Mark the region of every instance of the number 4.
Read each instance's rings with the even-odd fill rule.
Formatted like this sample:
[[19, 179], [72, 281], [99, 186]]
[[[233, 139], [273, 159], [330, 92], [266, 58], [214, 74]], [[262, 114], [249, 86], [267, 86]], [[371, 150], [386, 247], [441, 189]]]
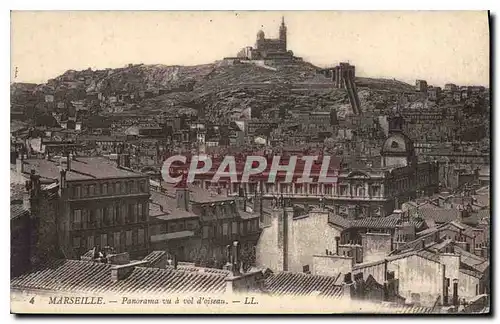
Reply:
[[29, 302], [32, 304], [34, 304], [35, 300], [35, 299], [36, 298], [32, 297]]

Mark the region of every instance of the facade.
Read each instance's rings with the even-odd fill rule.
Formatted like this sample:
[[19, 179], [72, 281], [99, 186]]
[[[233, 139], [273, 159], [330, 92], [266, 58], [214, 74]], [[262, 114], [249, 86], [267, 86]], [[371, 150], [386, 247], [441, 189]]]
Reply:
[[256, 60], [290, 59], [294, 58], [293, 57], [293, 53], [291, 51], [287, 51], [287, 28], [285, 24], [284, 17], [282, 17], [282, 21], [279, 30], [279, 37], [275, 39], [266, 38], [264, 33], [261, 29], [257, 34], [257, 37], [255, 47], [246, 47], [241, 50], [236, 56], [241, 59]]
[[[323, 254], [327, 251], [335, 251], [335, 237], [340, 236], [340, 229], [330, 224], [328, 220], [329, 214], [327, 210], [317, 209], [310, 211], [298, 211], [291, 207], [286, 206], [282, 208], [276, 208], [269, 217], [265, 219], [261, 235], [256, 248], [257, 262], [257, 266], [269, 268], [273, 271], [284, 271], [310, 273], [313, 268], [313, 256], [319, 254]], [[307, 233], [316, 233], [312, 236]]]
[[58, 205], [57, 228], [59, 246], [64, 256], [68, 258], [77, 258], [84, 252], [96, 246], [111, 246], [118, 252], [128, 251], [133, 256], [147, 254], [149, 245], [148, 232], [148, 205], [149, 195], [148, 176], [111, 164], [107, 159], [94, 157], [90, 158], [70, 156], [55, 160], [28, 159], [21, 162], [19, 173], [24, 174], [34, 171], [41, 179], [58, 184], [60, 197]]
[[162, 182], [162, 189], [151, 193], [152, 202], [150, 206], [150, 219], [151, 241], [154, 249], [166, 250], [175, 255], [181, 261], [193, 262], [197, 264], [221, 267], [227, 260], [227, 247], [235, 241], [239, 241], [239, 252], [245, 267], [253, 266], [255, 262], [255, 246], [261, 231], [259, 222], [260, 212], [257, 205], [252, 209], [245, 199], [239, 199], [218, 194], [213, 191], [192, 186], [181, 186], [176, 188]]

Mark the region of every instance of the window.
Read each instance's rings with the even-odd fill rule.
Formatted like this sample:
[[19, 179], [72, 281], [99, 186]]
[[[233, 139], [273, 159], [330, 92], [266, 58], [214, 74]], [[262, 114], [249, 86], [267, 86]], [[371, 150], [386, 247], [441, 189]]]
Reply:
[[140, 181], [140, 191], [142, 192], [146, 192], [146, 185], [145, 181]]
[[97, 208], [96, 211], [96, 223], [98, 227], [100, 227], [103, 221], [103, 209], [101, 208]]
[[203, 229], [203, 238], [208, 238], [209, 236], [209, 228], [208, 226], [204, 226]]
[[240, 229], [239, 233], [242, 235], [244, 235], [244, 222], [240, 222]]
[[191, 222], [187, 222], [186, 225], [187, 230], [191, 230], [194, 229], [194, 224]]
[[93, 249], [95, 246], [94, 237], [95, 236], [91, 235], [87, 237], [87, 249]]
[[223, 227], [222, 230], [223, 236], [227, 236], [229, 234], [228, 231], [228, 223], [223, 223]]
[[115, 232], [113, 235], [113, 239], [114, 247], [117, 251], [120, 246], [120, 232]]
[[76, 248], [80, 248], [81, 244], [81, 242], [80, 237], [74, 237], [73, 240], [73, 247]]
[[237, 234], [238, 232], [238, 223], [234, 221], [232, 223], [232, 234]]
[[103, 234], [101, 234], [101, 246], [103, 246], [103, 247], [108, 245], [107, 234], [105, 233]]
[[118, 194], [120, 193], [121, 187], [119, 182], [116, 182], [115, 185], [115, 193]]
[[88, 223], [90, 227], [96, 226], [95, 225], [95, 211], [93, 210], [89, 210], [88, 219]]
[[126, 224], [128, 221], [128, 210], [128, 206], [127, 204], [123, 204], [121, 210], [120, 218], [122, 222]]
[[76, 229], [81, 229], [81, 221], [82, 223], [81, 214], [81, 210], [74, 210], [73, 213], [73, 228]]
[[180, 222], [179, 225], [179, 231], [183, 231], [185, 226], [184, 222]]
[[135, 193], [136, 189], [135, 186], [135, 182], [133, 181], [129, 181], [128, 183], [128, 187], [129, 193]]
[[128, 183], [127, 182], [123, 182], [122, 187], [121, 185], [122, 194], [127, 194], [129, 193], [128, 188], [129, 190], [128, 185]]
[[95, 187], [94, 185], [90, 185], [89, 188], [89, 196], [94, 196], [95, 194]]
[[128, 212], [129, 212], [129, 222], [137, 223], [136, 214], [136, 205], [134, 204], [130, 204]]
[[127, 231], [126, 232], [126, 246], [131, 246], [132, 244], [132, 232], [133, 231], [129, 230]]
[[132, 244], [133, 246], [137, 246], [138, 244], [138, 234], [137, 230], [133, 230], [132, 233]]
[[88, 185], [87, 187], [86, 185], [82, 187], [83, 191], [82, 189], [82, 197], [86, 197], [88, 194]]
[[77, 185], [73, 187], [74, 191], [74, 198], [80, 198], [81, 196], [81, 186]]
[[143, 245], [144, 243], [144, 238], [145, 234], [144, 236], [145, 230], [143, 229], [138, 229], [138, 245]]
[[103, 183], [105, 184], [102, 184], [102, 193], [103, 195], [107, 195], [108, 193], [108, 187], [107, 183]]
[[141, 221], [145, 220], [143, 219], [144, 215], [143, 210], [143, 205], [142, 203], [138, 203], [137, 206], [137, 212], [139, 220]]
[[177, 228], [176, 223], [173, 222], [169, 224], [169, 232], [173, 232], [177, 231]]

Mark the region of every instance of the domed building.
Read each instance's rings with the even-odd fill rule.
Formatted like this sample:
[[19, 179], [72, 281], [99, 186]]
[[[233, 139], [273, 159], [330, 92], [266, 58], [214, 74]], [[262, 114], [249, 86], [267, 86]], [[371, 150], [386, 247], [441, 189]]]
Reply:
[[417, 162], [413, 141], [406, 135], [402, 132], [403, 118], [398, 115], [389, 119], [389, 135], [382, 146], [381, 151], [381, 167], [400, 166], [414, 166]]
[[287, 27], [285, 23], [283, 16], [279, 30], [279, 34], [278, 38], [266, 38], [264, 31], [260, 30], [258, 31], [254, 47], [248, 46], [242, 49], [237, 55], [238, 58], [252, 60], [283, 60], [298, 59], [293, 56], [293, 52], [287, 50]]
[[397, 114], [389, 119], [389, 129], [388, 136], [381, 148], [381, 167], [373, 168], [344, 169], [339, 172], [337, 187], [337, 195], [334, 199], [334, 208], [337, 214], [348, 219], [353, 219], [375, 217], [383, 217], [392, 214], [395, 210], [400, 209], [401, 204], [422, 195], [428, 195], [436, 192], [439, 184], [439, 167], [437, 163], [433, 162], [418, 163], [413, 142], [403, 131], [403, 118]]

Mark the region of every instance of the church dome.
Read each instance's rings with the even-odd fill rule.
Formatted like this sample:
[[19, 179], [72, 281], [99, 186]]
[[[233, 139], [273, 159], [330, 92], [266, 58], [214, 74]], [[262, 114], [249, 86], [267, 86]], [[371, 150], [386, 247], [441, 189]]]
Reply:
[[388, 137], [382, 146], [381, 155], [385, 156], [389, 155], [396, 156], [407, 156], [414, 155], [414, 148], [413, 141], [409, 137], [402, 133], [397, 133]]
[[265, 37], [265, 35], [263, 31], [261, 30], [259, 30], [257, 34], [257, 38], [260, 39], [264, 39]]

